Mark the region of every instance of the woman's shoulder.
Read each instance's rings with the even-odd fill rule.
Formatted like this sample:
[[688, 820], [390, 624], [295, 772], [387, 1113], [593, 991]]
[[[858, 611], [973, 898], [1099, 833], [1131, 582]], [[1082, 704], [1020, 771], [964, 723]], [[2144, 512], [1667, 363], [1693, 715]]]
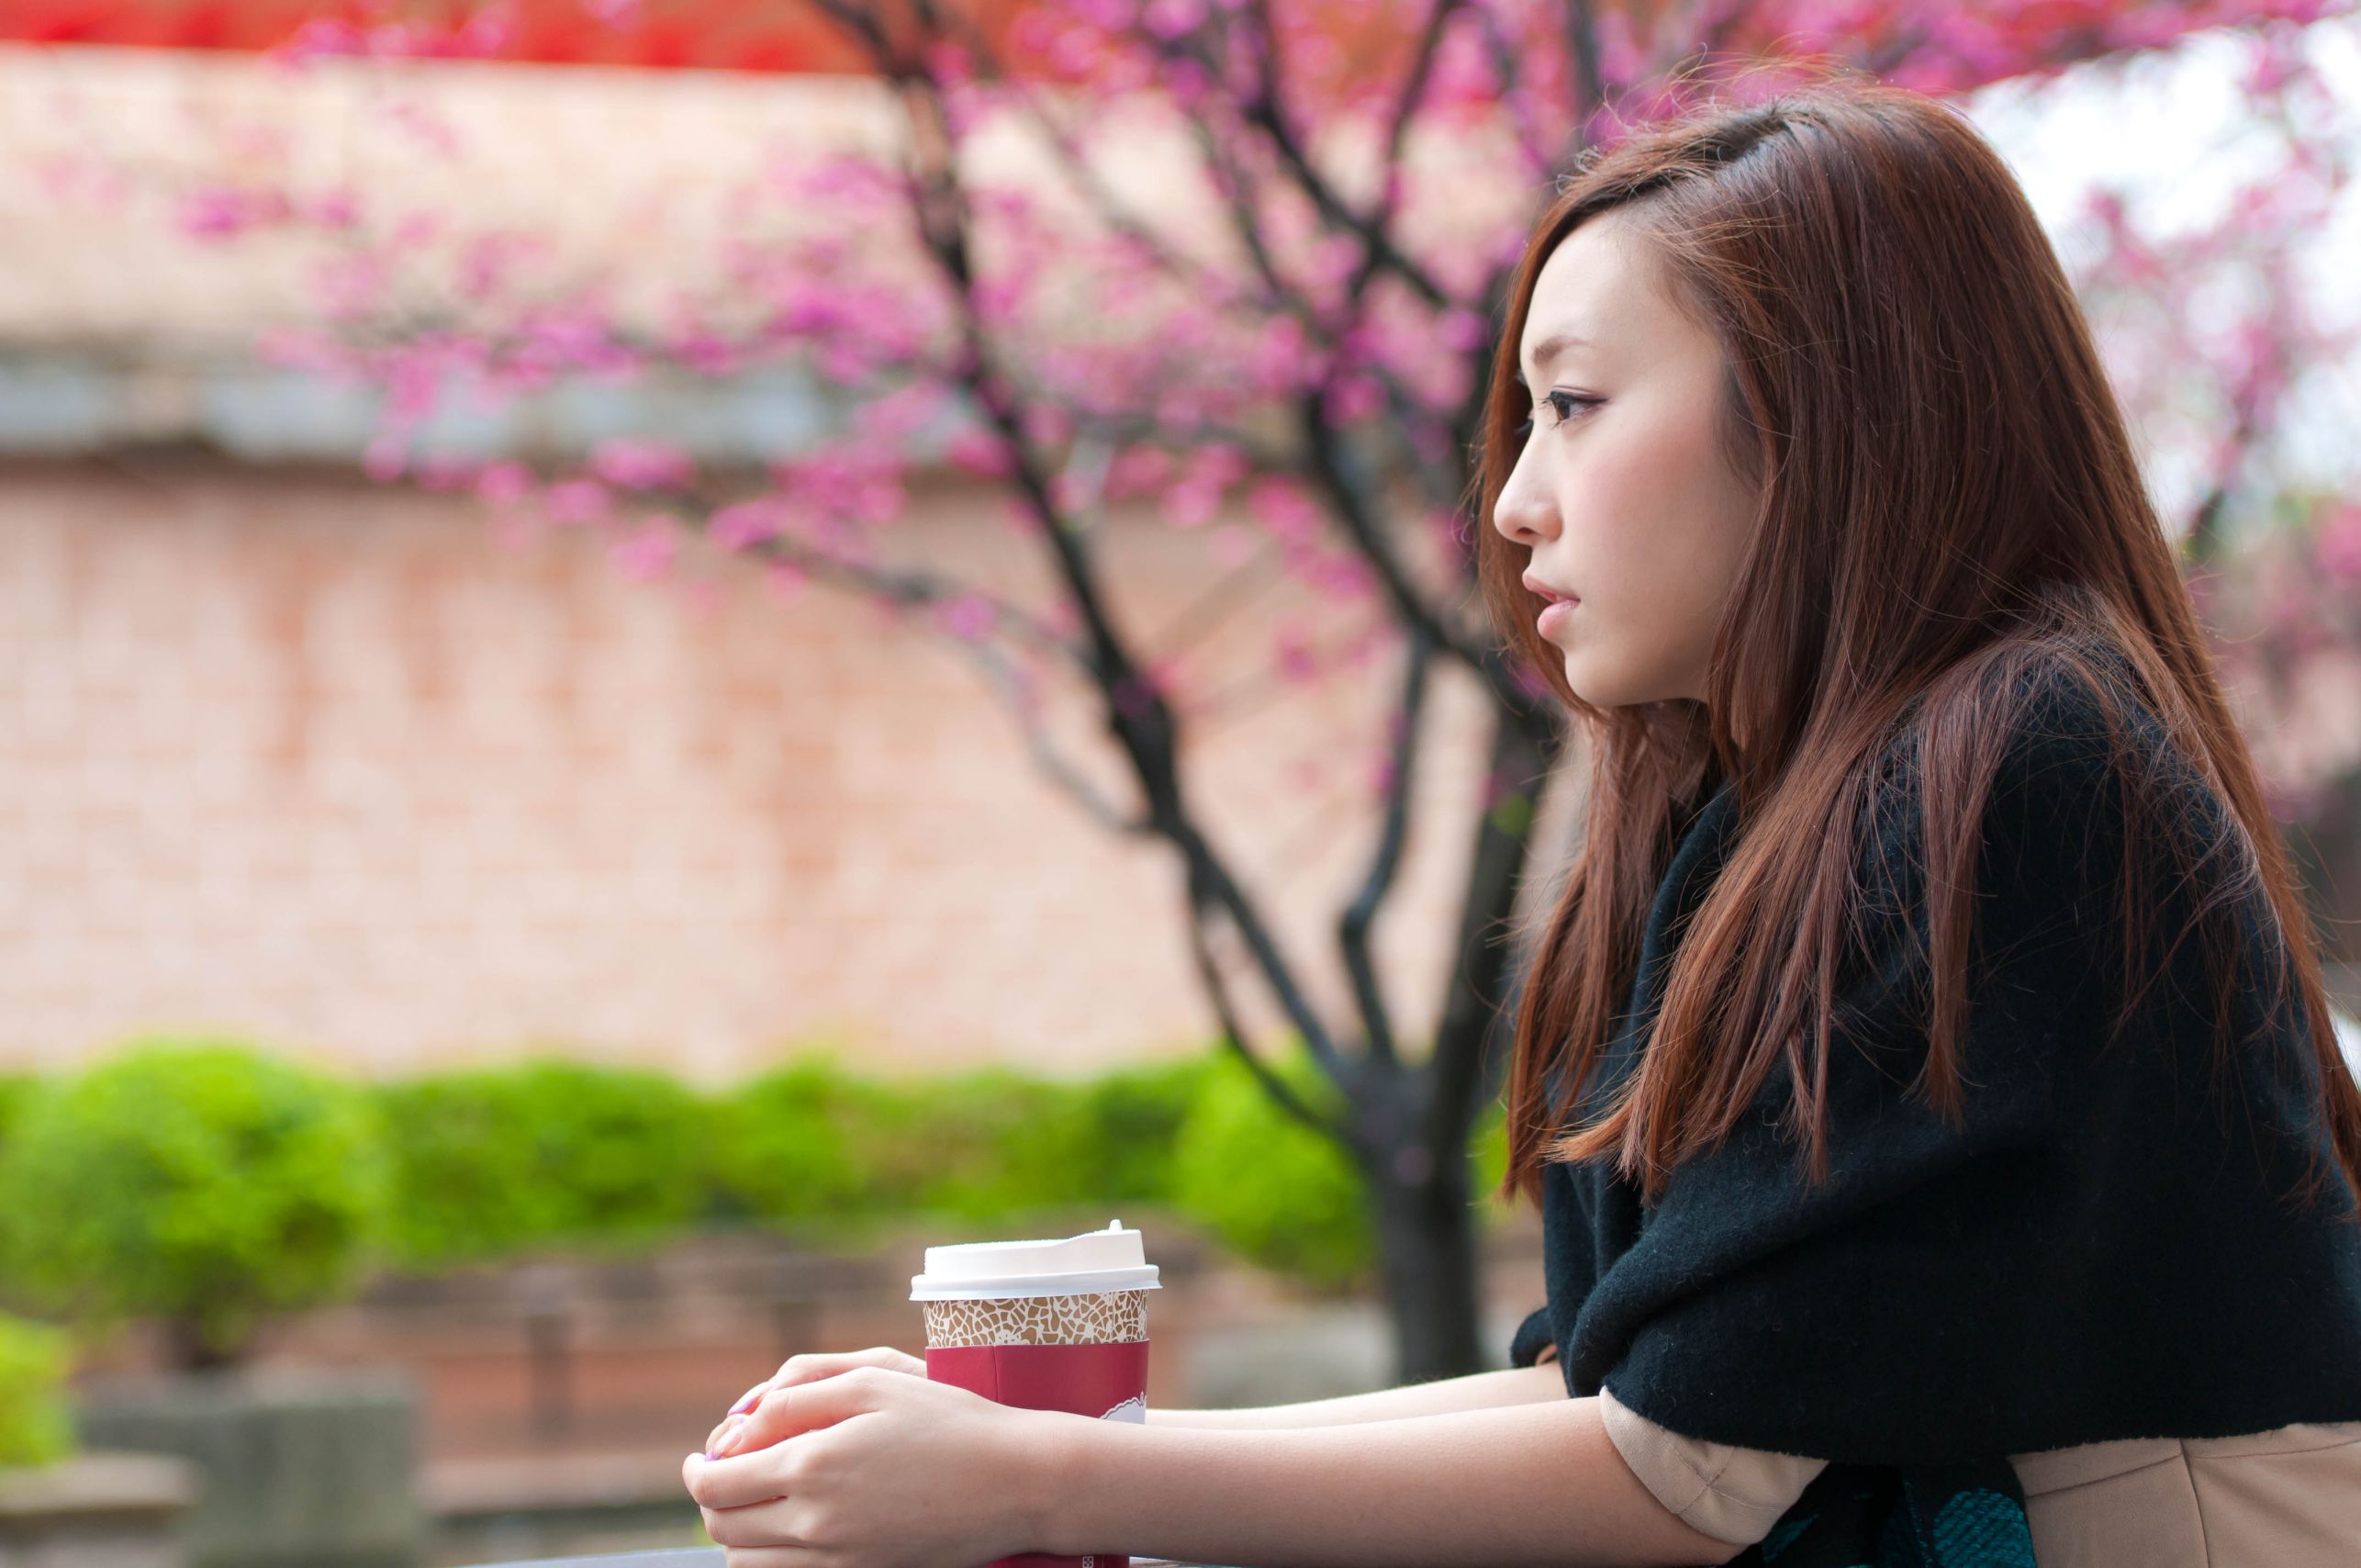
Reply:
[[2125, 843], [2127, 820], [2219, 831], [2228, 815], [2220, 796], [2154, 705], [2137, 692], [2120, 658], [2050, 656], [2023, 665], [1957, 714], [1925, 716], [1889, 748], [1883, 771], [1894, 801], [1908, 803], [1908, 812], [1886, 812], [1885, 826], [1890, 850], [1896, 827], [1907, 828], [1912, 855], [1924, 852], [1918, 839], [1930, 778], [1940, 776], [1940, 788], [1981, 797], [1976, 824], [1989, 858], [2005, 857], [2009, 871], [2062, 870], [2065, 852], [2088, 869], [2101, 849], [2119, 860], [2127, 849], [2156, 850], [2157, 843]]
[[2204, 906], [2246, 903], [2259, 894], [2243, 827], [2154, 705], [2140, 695], [2119, 664], [2058, 657], [2025, 666], [1959, 711], [1927, 713], [1888, 751], [1856, 865], [1857, 908], [1866, 932], [1885, 932], [1889, 949], [1916, 948], [1923, 964], [1932, 907], [1961, 881], [1975, 892], [1965, 910], [1975, 946], [1986, 949], [2042, 949], [2064, 939], [2082, 943], [2091, 962], [2121, 961], [2125, 941], [2186, 926]]

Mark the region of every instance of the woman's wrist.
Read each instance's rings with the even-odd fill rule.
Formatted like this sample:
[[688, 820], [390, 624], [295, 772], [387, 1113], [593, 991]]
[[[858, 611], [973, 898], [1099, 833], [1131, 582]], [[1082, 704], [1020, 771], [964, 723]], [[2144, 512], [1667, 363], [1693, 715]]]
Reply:
[[1069, 1555], [1063, 1544], [1072, 1530], [1070, 1502], [1088, 1480], [1084, 1473], [1091, 1441], [1101, 1435], [1103, 1420], [1059, 1412], [1027, 1412], [1030, 1429], [1020, 1434], [1021, 1478], [1013, 1492], [1024, 1550]]

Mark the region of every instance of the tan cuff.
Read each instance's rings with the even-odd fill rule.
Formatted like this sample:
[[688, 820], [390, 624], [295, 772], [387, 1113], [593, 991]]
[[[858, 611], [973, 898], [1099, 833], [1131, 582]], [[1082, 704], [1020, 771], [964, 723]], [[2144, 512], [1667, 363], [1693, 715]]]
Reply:
[[1828, 1462], [1716, 1443], [1675, 1434], [1629, 1409], [1603, 1386], [1599, 1397], [1603, 1422], [1611, 1439], [1630, 1470], [1669, 1511], [1700, 1532], [1740, 1547], [1759, 1543]]

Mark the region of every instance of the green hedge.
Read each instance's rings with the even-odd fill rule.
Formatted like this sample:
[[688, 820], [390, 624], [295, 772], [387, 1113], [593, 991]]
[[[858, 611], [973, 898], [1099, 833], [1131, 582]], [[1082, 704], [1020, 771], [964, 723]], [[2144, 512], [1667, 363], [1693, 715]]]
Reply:
[[356, 1094], [289, 1064], [227, 1043], [162, 1041], [140, 1045], [87, 1072], [22, 1098], [0, 1158], [0, 1278], [41, 1307], [101, 1326], [137, 1316], [162, 1317], [175, 1328], [178, 1353], [195, 1362], [235, 1357], [263, 1314], [330, 1300], [356, 1279], [384, 1206], [379, 1140]]
[[[0, 1090], [0, 1275], [45, 1307], [103, 1322], [139, 1312], [182, 1319], [204, 1352], [230, 1355], [261, 1312], [330, 1298], [369, 1256], [420, 1272], [544, 1251], [651, 1248], [696, 1226], [758, 1224], [821, 1247], [866, 1245], [889, 1226], [942, 1236], [1053, 1235], [1158, 1207], [1259, 1264], [1325, 1288], [1364, 1282], [1374, 1256], [1365, 1195], [1340, 1148], [1281, 1112], [1232, 1056], [1216, 1050], [1064, 1082], [993, 1066], [922, 1079], [867, 1079], [828, 1051], [812, 1051], [718, 1095], [700, 1095], [663, 1073], [543, 1058], [347, 1090], [249, 1050], [203, 1043], [140, 1048], [62, 1082]], [[1505, 1143], [1494, 1115], [1471, 1143], [1473, 1193], [1497, 1181]], [[1333, 1110], [1334, 1093], [1300, 1049], [1280, 1069], [1308, 1100]]]
[[386, 1232], [391, 1257], [408, 1267], [429, 1268], [481, 1260], [555, 1245], [623, 1249], [660, 1240], [700, 1215], [707, 1201], [711, 1113], [700, 1097], [662, 1073], [541, 1058], [509, 1067], [475, 1070], [379, 1085], [371, 1091], [391, 1159], [393, 1192]]
[[[1246, 1068], [1232, 1058], [1209, 1076], [1179, 1133], [1173, 1157], [1173, 1196], [1178, 1208], [1231, 1249], [1260, 1265], [1323, 1288], [1340, 1289], [1362, 1282], [1375, 1258], [1375, 1235], [1361, 1179], [1340, 1145], [1281, 1107]], [[1278, 1074], [1311, 1109], [1333, 1118], [1339, 1110], [1339, 1096], [1306, 1053], [1300, 1051], [1275, 1066]]]
[[73, 1446], [63, 1391], [70, 1362], [68, 1337], [56, 1329], [0, 1315], [0, 1468], [43, 1465], [65, 1457]]

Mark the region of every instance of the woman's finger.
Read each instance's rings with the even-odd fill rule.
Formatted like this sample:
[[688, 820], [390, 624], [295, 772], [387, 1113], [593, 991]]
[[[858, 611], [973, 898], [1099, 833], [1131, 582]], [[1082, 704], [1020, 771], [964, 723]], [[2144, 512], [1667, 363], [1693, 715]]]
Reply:
[[896, 1375], [867, 1365], [807, 1383], [773, 1388], [732, 1430], [722, 1438], [712, 1451], [712, 1460], [724, 1463], [733, 1456], [757, 1457], [757, 1452], [793, 1436], [827, 1426], [874, 1407]]
[[701, 1512], [706, 1533], [720, 1546], [741, 1549], [796, 1550], [804, 1553], [807, 1563], [815, 1547], [802, 1539], [799, 1529], [805, 1508], [781, 1497], [730, 1508], [702, 1507]]
[[750, 1390], [732, 1409], [732, 1413], [744, 1413], [770, 1388], [809, 1382], [834, 1375], [856, 1366], [877, 1366], [912, 1375], [925, 1376], [924, 1360], [890, 1347], [878, 1346], [848, 1352], [813, 1352], [791, 1356], [770, 1379]]
[[[683, 1463], [683, 1481], [689, 1496], [707, 1513], [709, 1526], [715, 1516], [738, 1514], [753, 1506], [783, 1500], [794, 1489], [792, 1481], [777, 1473], [776, 1456], [759, 1452], [733, 1462], [714, 1461], [699, 1454], [688, 1455]], [[716, 1544], [730, 1544], [727, 1540], [716, 1535]]]
[[922, 1378], [927, 1376], [924, 1360], [890, 1347], [878, 1346], [855, 1351], [801, 1353], [788, 1359], [772, 1377], [746, 1390], [708, 1437], [704, 1450], [712, 1453], [729, 1431], [774, 1387], [792, 1386], [835, 1375], [855, 1367], [874, 1366]]

